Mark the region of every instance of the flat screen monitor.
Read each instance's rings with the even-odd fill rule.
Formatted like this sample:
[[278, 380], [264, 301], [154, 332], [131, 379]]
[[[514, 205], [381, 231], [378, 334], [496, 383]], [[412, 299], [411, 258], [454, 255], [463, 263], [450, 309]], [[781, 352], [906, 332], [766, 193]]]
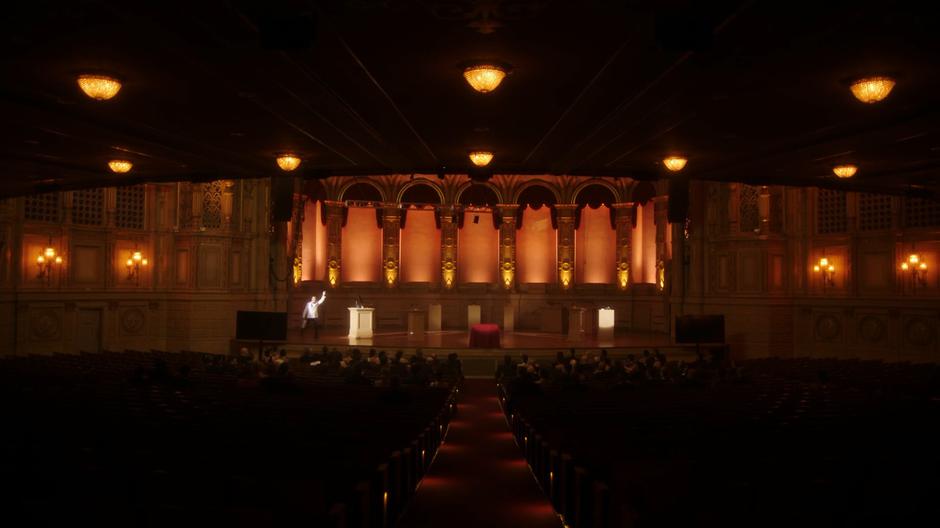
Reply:
[[725, 343], [725, 326], [724, 315], [685, 315], [676, 317], [676, 343]]
[[287, 336], [287, 312], [238, 311], [236, 323], [236, 339], [243, 340], [266, 341], [285, 341]]

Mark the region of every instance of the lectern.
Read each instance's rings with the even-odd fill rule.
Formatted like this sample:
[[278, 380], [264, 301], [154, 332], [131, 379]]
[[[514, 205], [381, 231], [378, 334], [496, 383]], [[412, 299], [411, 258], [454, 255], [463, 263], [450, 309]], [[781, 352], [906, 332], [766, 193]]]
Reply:
[[614, 341], [615, 319], [615, 310], [609, 307], [606, 307], [598, 309], [598, 322], [597, 337], [599, 341]]
[[373, 335], [373, 316], [374, 308], [360, 307], [348, 307], [350, 313], [349, 330], [348, 338], [371, 338]]

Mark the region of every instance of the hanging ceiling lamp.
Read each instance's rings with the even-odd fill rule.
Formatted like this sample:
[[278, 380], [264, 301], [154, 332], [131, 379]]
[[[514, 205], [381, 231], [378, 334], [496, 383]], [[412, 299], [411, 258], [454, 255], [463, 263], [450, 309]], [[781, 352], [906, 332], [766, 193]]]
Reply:
[[128, 160], [111, 160], [107, 163], [109, 167], [112, 172], [121, 174], [129, 172], [133, 168], [133, 163]]
[[277, 164], [281, 170], [288, 172], [295, 170], [301, 163], [301, 158], [293, 154], [287, 153], [285, 154], [279, 155], [276, 159]]
[[680, 156], [671, 156], [662, 160], [665, 167], [669, 170], [673, 172], [677, 172], [682, 170], [686, 165], [688, 160], [684, 157]]
[[100, 101], [111, 99], [116, 96], [122, 87], [122, 83], [118, 80], [114, 78], [102, 75], [84, 74], [78, 76], [77, 82], [80, 88], [87, 96]]
[[469, 157], [471, 161], [475, 166], [482, 167], [486, 166], [490, 163], [494, 156], [494, 152], [488, 151], [479, 150], [477, 151], [473, 151], [469, 153]]
[[849, 163], [844, 165], [840, 165], [833, 167], [833, 173], [839, 178], [845, 179], [853, 177], [857, 173], [858, 167]]
[[509, 71], [505, 67], [490, 63], [468, 65], [464, 70], [463, 75], [468, 84], [475, 90], [481, 93], [487, 93], [497, 89]]
[[884, 76], [875, 76], [873, 77], [861, 78], [852, 83], [850, 88], [854, 96], [860, 101], [870, 104], [879, 102], [883, 100], [890, 94], [896, 83], [894, 79]]

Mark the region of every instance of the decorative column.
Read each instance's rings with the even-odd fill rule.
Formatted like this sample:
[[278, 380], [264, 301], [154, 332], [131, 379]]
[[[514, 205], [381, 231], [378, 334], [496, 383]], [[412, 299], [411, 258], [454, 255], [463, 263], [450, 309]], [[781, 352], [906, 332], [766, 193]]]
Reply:
[[382, 256], [384, 283], [387, 288], [393, 288], [397, 286], [399, 274], [400, 252], [400, 228], [401, 211], [397, 204], [384, 204], [382, 211], [383, 245], [383, 252]]
[[632, 249], [631, 246], [632, 232], [634, 225], [634, 216], [636, 211], [632, 202], [625, 203], [611, 204], [615, 210], [616, 232], [616, 269], [617, 285], [620, 290], [626, 290], [629, 284], [631, 276]]
[[657, 285], [660, 291], [665, 291], [667, 258], [666, 238], [666, 232], [669, 226], [668, 219], [668, 196], [657, 196], [653, 198], [654, 208], [654, 221], [656, 228], [656, 262], [657, 272], [656, 279]]
[[515, 280], [515, 253], [516, 227], [515, 216], [519, 206], [515, 204], [507, 205], [501, 204], [497, 206], [501, 219], [499, 231], [499, 274], [502, 285], [505, 290], [510, 291], [513, 287]]
[[327, 216], [327, 280], [330, 287], [338, 287], [340, 280], [342, 237], [342, 223], [344, 208], [343, 202], [333, 201], [325, 201], [325, 205]]
[[452, 290], [456, 284], [458, 248], [457, 243], [458, 238], [457, 227], [457, 222], [455, 222], [455, 215], [456, 211], [453, 206], [442, 206], [441, 211], [441, 284], [445, 290]]
[[559, 286], [564, 290], [568, 290], [574, 282], [574, 233], [575, 213], [578, 206], [574, 204], [559, 204], [555, 206], [557, 214], [557, 278]]
[[226, 231], [230, 231], [232, 227], [233, 212], [234, 204], [234, 198], [235, 182], [231, 180], [223, 180], [222, 183], [221, 208], [222, 222], [222, 228]]
[[770, 231], [770, 190], [768, 186], [761, 186], [759, 193], [758, 200], [759, 224], [759, 233], [762, 237], [768, 235]]

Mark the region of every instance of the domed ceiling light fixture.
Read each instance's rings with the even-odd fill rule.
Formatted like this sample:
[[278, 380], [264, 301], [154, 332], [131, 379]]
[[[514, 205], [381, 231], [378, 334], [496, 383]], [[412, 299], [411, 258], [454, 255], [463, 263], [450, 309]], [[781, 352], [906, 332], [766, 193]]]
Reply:
[[850, 88], [853, 95], [860, 101], [869, 104], [877, 103], [887, 98], [897, 83], [894, 79], [884, 76], [874, 76], [859, 79], [853, 82]]
[[851, 178], [857, 173], [858, 167], [854, 165], [850, 164], [845, 164], [833, 167], [833, 172], [838, 178], [843, 179]]
[[133, 163], [128, 160], [110, 160], [108, 163], [110, 170], [115, 173], [121, 174], [129, 172], [133, 167]]
[[102, 101], [111, 99], [116, 96], [122, 87], [122, 83], [117, 79], [108, 76], [91, 74], [82, 74], [78, 76], [77, 82], [80, 88], [87, 96], [96, 100]]
[[276, 159], [277, 164], [282, 171], [289, 172], [295, 170], [301, 163], [301, 158], [291, 153], [286, 153], [278, 156]]
[[488, 165], [492, 160], [494, 156], [494, 153], [490, 151], [480, 150], [476, 150], [469, 153], [469, 157], [471, 161], [475, 166], [480, 167], [484, 167]]
[[662, 162], [667, 169], [673, 172], [677, 172], [682, 170], [686, 166], [688, 159], [682, 156], [671, 156], [662, 160]]
[[507, 67], [493, 63], [475, 63], [464, 67], [463, 75], [467, 83], [476, 91], [482, 93], [488, 93], [493, 91], [498, 87], [509, 72]]

